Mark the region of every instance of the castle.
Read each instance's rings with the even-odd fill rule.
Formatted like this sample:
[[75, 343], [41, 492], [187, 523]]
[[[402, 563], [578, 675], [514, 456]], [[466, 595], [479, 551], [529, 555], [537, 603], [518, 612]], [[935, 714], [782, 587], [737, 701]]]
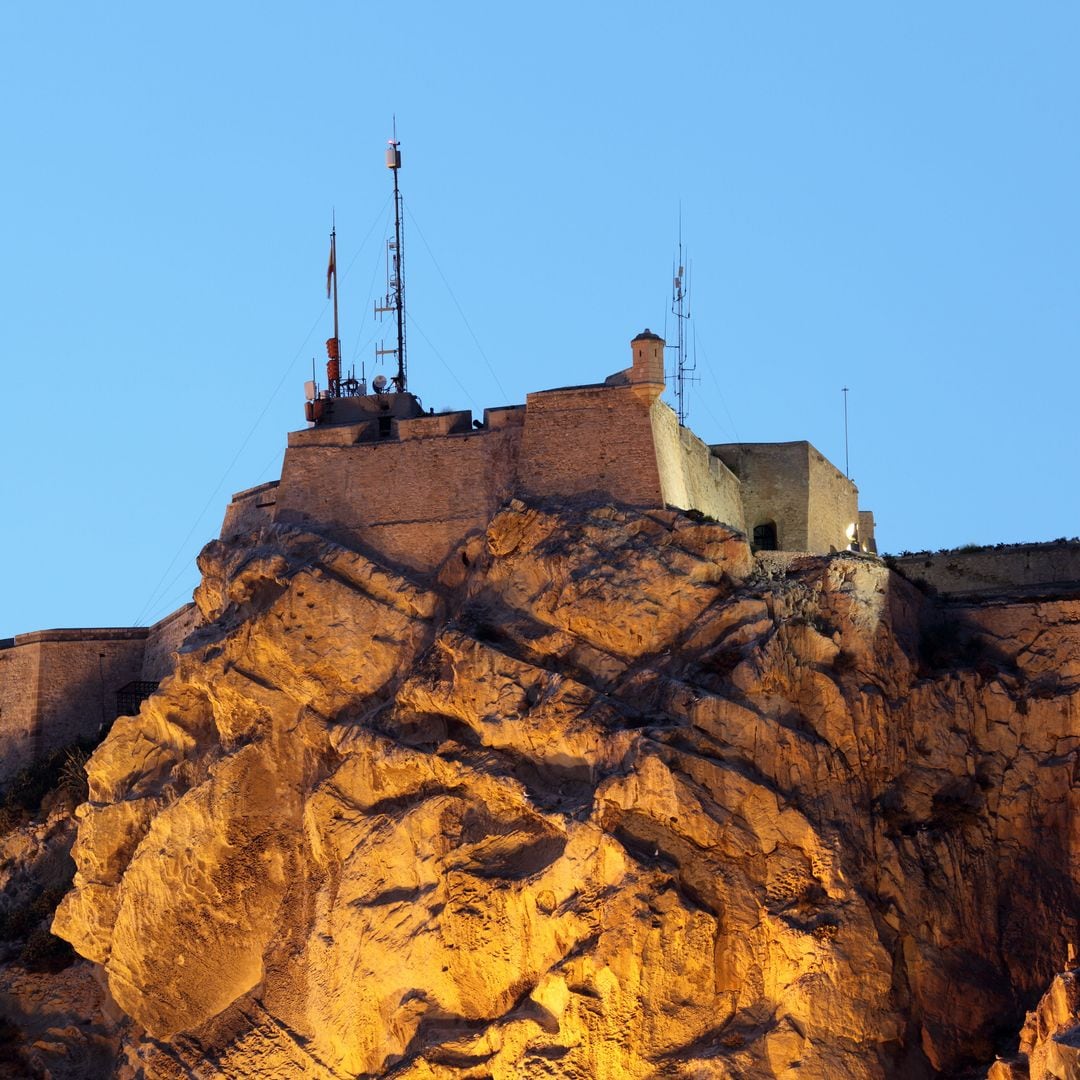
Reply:
[[[432, 573], [465, 536], [482, 529], [507, 499], [610, 502], [641, 508], [673, 507], [696, 511], [744, 531], [758, 549], [827, 553], [854, 548], [874, 553], [873, 515], [858, 508], [856, 486], [807, 442], [707, 445], [683, 425], [661, 397], [664, 390], [664, 340], [647, 330], [631, 341], [631, 364], [600, 383], [530, 392], [524, 404], [485, 409], [482, 421], [467, 411], [425, 412], [414, 394], [398, 392], [315, 397], [308, 404], [309, 426], [289, 434], [280, 479], [233, 495], [220, 534], [227, 541], [272, 522], [307, 526], [419, 574]], [[170, 669], [171, 655], [197, 623], [197, 611], [190, 603], [151, 627], [48, 630], [0, 640], [0, 725], [4, 746], [0, 783], [43, 754], [95, 733], [121, 712], [133, 712]]]
[[645, 508], [670, 506], [698, 512], [744, 531], [757, 548], [824, 553], [856, 548], [874, 553], [873, 515], [858, 509], [858, 488], [807, 442], [707, 445], [679, 421], [664, 401], [664, 340], [647, 330], [631, 341], [632, 363], [600, 383], [530, 392], [525, 404], [485, 409], [482, 422], [467, 411], [425, 413], [412, 393], [392, 393], [318, 398], [309, 402], [310, 427], [290, 433], [280, 480], [235, 494], [226, 514], [221, 536], [227, 540], [271, 521], [314, 526], [348, 544], [359, 545], [393, 562], [422, 573], [433, 571], [465, 535], [484, 528], [498, 507], [515, 495], [531, 501], [589, 499]]
[[[311, 394], [307, 405], [308, 427], [289, 433], [280, 479], [235, 494], [225, 512], [220, 538], [231, 541], [272, 522], [307, 527], [421, 576], [432, 574], [468, 535], [483, 531], [497, 508], [514, 496], [533, 502], [609, 502], [645, 509], [669, 506], [699, 513], [742, 530], [756, 550], [819, 554], [853, 550], [876, 555], [873, 513], [859, 509], [857, 486], [808, 442], [706, 444], [680, 422], [661, 396], [665, 388], [663, 339], [647, 330], [631, 341], [631, 364], [598, 383], [532, 392], [522, 404], [485, 409], [482, 421], [467, 411], [425, 412], [416, 396], [399, 389], [336, 396]], [[149, 627], [46, 630], [0, 640], [0, 784], [41, 755], [96, 733], [122, 712], [133, 712], [171, 668], [173, 653], [197, 624], [198, 612], [191, 603]], [[1080, 542], [905, 555], [889, 562], [904, 575], [962, 603], [967, 598], [1022, 591], [1035, 595], [1075, 588], [1080, 579]]]

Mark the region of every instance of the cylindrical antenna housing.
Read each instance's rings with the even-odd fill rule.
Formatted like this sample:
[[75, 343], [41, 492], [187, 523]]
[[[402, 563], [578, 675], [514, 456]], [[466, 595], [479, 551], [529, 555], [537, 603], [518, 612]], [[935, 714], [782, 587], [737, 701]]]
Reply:
[[331, 388], [335, 390], [340, 379], [340, 356], [339, 343], [337, 338], [328, 338], [326, 344], [328, 357], [327, 368], [327, 378]]
[[391, 140], [386, 153], [386, 163], [388, 168], [393, 169], [399, 169], [401, 166], [401, 156], [398, 144], [396, 140]]

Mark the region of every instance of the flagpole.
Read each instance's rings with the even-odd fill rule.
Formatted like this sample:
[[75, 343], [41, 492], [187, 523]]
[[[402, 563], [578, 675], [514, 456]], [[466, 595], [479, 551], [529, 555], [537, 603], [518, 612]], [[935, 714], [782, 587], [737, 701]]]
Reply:
[[334, 334], [335, 340], [338, 344], [338, 351], [340, 357], [340, 346], [338, 312], [338, 292], [336, 254], [336, 228], [332, 228], [331, 241], [331, 256], [333, 264], [333, 297], [334, 319]]
[[327, 372], [328, 392], [330, 397], [341, 397], [340, 346], [338, 308], [338, 299], [336, 253], [336, 221], [332, 215], [331, 245], [327, 273], [327, 296], [329, 300], [332, 290], [334, 313], [334, 335], [326, 342], [328, 355]]

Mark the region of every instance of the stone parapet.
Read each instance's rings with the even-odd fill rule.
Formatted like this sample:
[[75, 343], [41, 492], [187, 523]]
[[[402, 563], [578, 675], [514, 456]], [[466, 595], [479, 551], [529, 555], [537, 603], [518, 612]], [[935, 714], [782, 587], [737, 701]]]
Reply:
[[963, 548], [948, 551], [913, 553], [889, 557], [889, 564], [914, 583], [930, 587], [945, 596], [986, 596], [1023, 590], [1035, 590], [1052, 587], [1056, 590], [1080, 590], [1080, 540], [1064, 540], [1049, 543], [1016, 545], [988, 548]]

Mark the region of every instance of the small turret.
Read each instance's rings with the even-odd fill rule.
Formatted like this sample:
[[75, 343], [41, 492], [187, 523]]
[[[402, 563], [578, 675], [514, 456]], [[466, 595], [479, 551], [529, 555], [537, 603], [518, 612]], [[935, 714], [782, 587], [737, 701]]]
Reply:
[[660, 396], [665, 389], [664, 366], [664, 340], [647, 328], [631, 341], [632, 354], [631, 384], [639, 388], [639, 395], [651, 401]]

